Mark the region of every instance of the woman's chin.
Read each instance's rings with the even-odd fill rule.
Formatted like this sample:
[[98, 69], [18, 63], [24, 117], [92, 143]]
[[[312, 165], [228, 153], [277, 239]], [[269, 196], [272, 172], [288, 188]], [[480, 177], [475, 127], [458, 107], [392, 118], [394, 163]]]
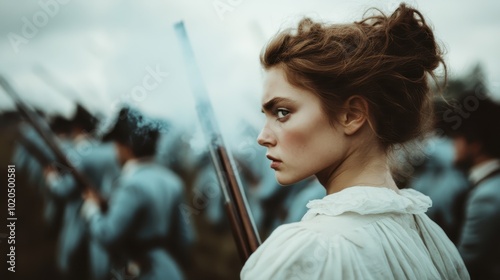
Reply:
[[283, 175], [285, 174], [280, 174], [278, 170], [275, 174], [276, 179], [279, 184], [283, 186], [286, 186], [294, 184], [302, 180], [301, 178], [294, 177], [288, 176]]

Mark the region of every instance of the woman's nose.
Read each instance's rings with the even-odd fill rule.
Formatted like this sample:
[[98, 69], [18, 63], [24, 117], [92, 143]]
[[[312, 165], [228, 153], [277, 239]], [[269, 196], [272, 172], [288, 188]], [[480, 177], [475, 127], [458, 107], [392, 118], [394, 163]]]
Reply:
[[274, 146], [276, 143], [275, 137], [273, 136], [271, 131], [268, 128], [264, 127], [261, 131], [257, 138], [257, 141], [259, 145], [267, 147]]

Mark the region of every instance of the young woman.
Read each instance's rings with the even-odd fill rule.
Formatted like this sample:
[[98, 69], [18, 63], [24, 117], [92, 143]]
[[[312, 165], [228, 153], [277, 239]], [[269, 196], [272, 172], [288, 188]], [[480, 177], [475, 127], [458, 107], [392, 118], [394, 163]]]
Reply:
[[285, 185], [295, 183], [314, 174], [327, 191], [327, 197], [309, 202], [308, 211], [301, 222], [280, 226], [247, 261], [241, 273], [243, 279], [468, 279], [469, 275], [457, 250], [441, 229], [424, 214], [431, 205], [429, 198], [414, 190], [399, 190], [391, 175], [388, 158], [392, 148], [423, 134], [428, 123], [431, 95], [427, 79], [443, 61], [442, 56], [431, 29], [417, 10], [403, 4], [390, 16], [376, 15], [351, 24], [330, 25], [318, 23], [306, 18], [299, 23], [298, 28], [283, 31], [271, 40], [261, 56], [261, 63], [266, 71], [262, 109], [267, 120], [258, 138], [259, 144], [267, 147], [267, 154], [279, 183]]

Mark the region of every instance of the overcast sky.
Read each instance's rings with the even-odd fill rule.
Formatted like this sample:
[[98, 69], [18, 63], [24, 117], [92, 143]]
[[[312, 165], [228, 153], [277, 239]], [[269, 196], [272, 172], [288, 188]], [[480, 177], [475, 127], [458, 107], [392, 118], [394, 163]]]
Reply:
[[[119, 102], [131, 103], [153, 116], [169, 118], [189, 124], [196, 116], [178, 44], [174, 35], [173, 24], [181, 20], [185, 22], [205, 82], [219, 118], [235, 120], [242, 118], [253, 120], [260, 119], [261, 71], [257, 58], [264, 43], [282, 27], [292, 26], [304, 15], [335, 22], [351, 22], [360, 19], [367, 7], [376, 7], [389, 13], [397, 7], [399, 1], [347, 1], [325, 0], [299, 1], [229, 0], [199, 0], [177, 1], [170, 0], [130, 1], [107, 0], [103, 1], [53, 0], [21, 1], [0, 0], [0, 73], [10, 79], [21, 95], [32, 104], [50, 111], [71, 114], [73, 100], [78, 100], [95, 112], [109, 114]], [[500, 1], [490, 0], [462, 1], [443, 0], [439, 1], [406, 1], [417, 7], [434, 27], [436, 35], [447, 51], [446, 58], [452, 75], [462, 75], [478, 63], [482, 64], [486, 72], [490, 89], [499, 97], [500, 89]], [[13, 106], [11, 102], [0, 90], [0, 111]]]

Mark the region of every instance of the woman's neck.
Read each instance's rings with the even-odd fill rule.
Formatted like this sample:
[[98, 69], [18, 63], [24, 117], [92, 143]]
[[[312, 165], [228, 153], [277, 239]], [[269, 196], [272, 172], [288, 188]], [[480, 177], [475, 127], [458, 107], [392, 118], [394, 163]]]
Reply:
[[398, 189], [390, 171], [387, 154], [382, 148], [378, 147], [374, 148], [357, 149], [357, 151], [350, 154], [328, 175], [322, 178], [318, 178], [325, 188], [328, 194], [338, 192], [348, 187], [355, 186], [363, 186], [384, 187], [392, 189], [397, 191]]

